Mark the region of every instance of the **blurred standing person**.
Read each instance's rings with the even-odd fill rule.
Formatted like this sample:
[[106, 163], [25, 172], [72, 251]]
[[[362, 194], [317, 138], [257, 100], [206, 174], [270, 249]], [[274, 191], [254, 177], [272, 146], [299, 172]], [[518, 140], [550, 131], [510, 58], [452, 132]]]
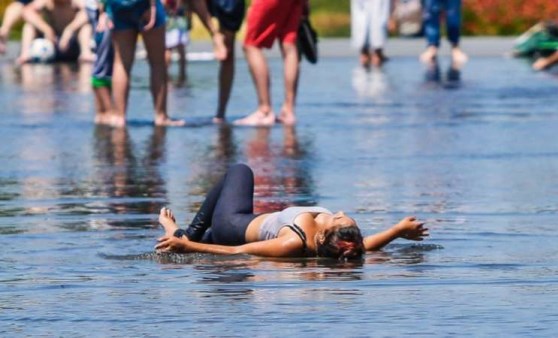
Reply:
[[191, 13], [184, 1], [176, 0], [162, 0], [167, 14], [166, 33], [165, 38], [166, 50], [165, 57], [167, 65], [167, 71], [170, 67], [172, 62], [172, 55], [173, 51], [177, 51], [179, 69], [178, 82], [181, 84], [185, 82], [187, 76], [186, 71], [187, 62], [186, 55], [186, 48], [189, 43], [189, 32], [191, 25]]
[[240, 28], [244, 19], [245, 13], [245, 0], [207, 0], [208, 7], [211, 14], [218, 20], [220, 33], [223, 35], [225, 46], [227, 50], [227, 55], [225, 59], [220, 61], [219, 76], [219, 81], [218, 104], [215, 116], [213, 118], [213, 123], [221, 123], [225, 122], [225, 115], [227, 106], [231, 93], [235, 70], [235, 53], [236, 35]]
[[18, 64], [22, 64], [30, 61], [30, 57], [29, 53], [33, 40], [41, 35], [52, 42], [56, 49], [55, 61], [71, 61], [94, 62], [94, 55], [90, 48], [92, 28], [89, 24], [84, 5], [81, 0], [35, 0], [25, 7], [22, 14], [26, 24], [23, 26], [21, 52], [17, 60]]
[[388, 30], [388, 24], [390, 16], [391, 0], [351, 0], [351, 35], [352, 45], [360, 50], [360, 61], [363, 67], [376, 66], [381, 66], [387, 59], [383, 51], [384, 46], [387, 40]]
[[165, 15], [163, 6], [159, 0], [107, 0], [105, 10], [111, 22], [114, 53], [112, 88], [114, 97], [115, 109], [113, 120], [114, 126], [122, 127], [126, 125], [126, 115], [130, 86], [130, 75], [134, 59], [138, 34], [141, 35], [146, 49], [150, 72], [150, 85], [154, 106], [155, 114], [154, 123], [158, 126], [180, 126], [186, 123], [181, 120], [173, 120], [167, 114], [167, 76], [165, 58]]
[[112, 44], [111, 31], [108, 27], [106, 13], [102, 12], [100, 0], [85, 0], [85, 7], [90, 23], [94, 30], [93, 36], [95, 41], [95, 53], [96, 57], [93, 66], [91, 82], [95, 98], [95, 124], [112, 125], [112, 120], [114, 107], [114, 103], [112, 97], [112, 71], [114, 55]]
[[[150, 86], [154, 104], [155, 114], [154, 124], [158, 126], [183, 126], [186, 121], [171, 119], [167, 114], [167, 72], [165, 58], [165, 15], [164, 8], [160, 0], [106, 0], [106, 12], [111, 20], [113, 45], [115, 54], [113, 68], [113, 92], [115, 104], [115, 115], [112, 120], [114, 126], [126, 126], [126, 115], [130, 85], [130, 74], [134, 59], [138, 34], [141, 35], [147, 52], [147, 57], [150, 68]], [[209, 13], [203, 0], [191, 0], [192, 6], [212, 36], [215, 54], [217, 59], [224, 59], [227, 53], [221, 34], [214, 30]]]
[[451, 45], [451, 51], [452, 63], [458, 66], [464, 64], [468, 59], [467, 55], [459, 48], [460, 37], [461, 15], [461, 0], [424, 0], [424, 27], [427, 40], [427, 48], [420, 56], [421, 62], [429, 63], [433, 61], [437, 56], [440, 43], [440, 24], [441, 12], [445, 9], [447, 37]]
[[23, 20], [23, 11], [25, 6], [32, 2], [32, 0], [15, 0], [8, 5], [5, 10], [0, 28], [0, 54], [4, 54], [6, 51], [6, 46], [11, 30], [15, 24], [22, 20]]
[[271, 48], [275, 40], [279, 40], [284, 66], [284, 78], [285, 96], [278, 120], [286, 125], [292, 125], [296, 123], [295, 110], [295, 104], [299, 70], [299, 58], [296, 44], [299, 25], [306, 0], [253, 0], [247, 15], [247, 31], [244, 43], [244, 50], [258, 97], [258, 106], [255, 112], [241, 119], [234, 121], [235, 125], [256, 126], [269, 126], [275, 124], [275, 115], [271, 107], [270, 88], [270, 79], [269, 68], [262, 48]]

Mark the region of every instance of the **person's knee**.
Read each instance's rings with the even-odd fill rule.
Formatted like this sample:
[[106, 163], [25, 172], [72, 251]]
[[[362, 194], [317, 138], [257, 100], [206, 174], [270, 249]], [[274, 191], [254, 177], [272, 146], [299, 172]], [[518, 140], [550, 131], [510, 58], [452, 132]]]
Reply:
[[229, 175], [247, 175], [245, 174], [253, 175], [252, 169], [247, 165], [243, 163], [233, 164], [229, 169], [228, 172]]

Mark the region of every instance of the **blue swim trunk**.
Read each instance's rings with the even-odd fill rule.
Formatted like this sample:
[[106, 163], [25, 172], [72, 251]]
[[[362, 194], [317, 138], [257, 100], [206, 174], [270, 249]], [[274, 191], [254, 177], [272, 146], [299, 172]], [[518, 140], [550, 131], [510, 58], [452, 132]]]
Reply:
[[[144, 14], [150, 8], [150, 4], [149, 0], [108, 0], [106, 4], [106, 10], [113, 23], [114, 30], [133, 30], [142, 31], [147, 22], [144, 18]], [[166, 14], [163, 6], [160, 0], [156, 0], [156, 18], [155, 27], [159, 27], [165, 24]]]
[[219, 22], [220, 27], [230, 31], [237, 32], [240, 28], [244, 19], [245, 13], [245, 0], [207, 0], [207, 5], [210, 12], [212, 16], [216, 18]]

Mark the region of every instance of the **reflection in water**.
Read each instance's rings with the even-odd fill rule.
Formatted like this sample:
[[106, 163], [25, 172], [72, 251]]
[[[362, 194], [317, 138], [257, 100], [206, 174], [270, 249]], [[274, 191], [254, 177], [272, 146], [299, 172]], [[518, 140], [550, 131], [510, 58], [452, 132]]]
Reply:
[[190, 194], [196, 196], [201, 198], [190, 205], [189, 210], [193, 213], [197, 212], [203, 201], [206, 194], [213, 186], [225, 173], [228, 167], [237, 161], [237, 143], [234, 137], [232, 125], [223, 124], [216, 127], [217, 131], [214, 142], [210, 143], [205, 151], [201, 151], [201, 156], [196, 159], [197, 165], [191, 169], [194, 171]]
[[15, 69], [16, 73], [16, 77], [15, 81], [19, 82], [23, 91], [26, 95], [22, 96], [21, 104], [23, 113], [33, 113], [38, 112], [52, 114], [58, 106], [64, 106], [67, 100], [66, 95], [71, 95], [77, 93], [87, 93], [91, 91], [90, 78], [92, 64], [79, 64], [57, 63], [55, 64], [25, 64]]
[[246, 142], [245, 153], [247, 160], [247, 164], [253, 168], [255, 183], [255, 198], [254, 205], [256, 213], [278, 210], [294, 205], [303, 206], [309, 206], [317, 204], [314, 194], [314, 189], [309, 166], [307, 144], [300, 143], [294, 126], [283, 126], [282, 143], [278, 144], [272, 142], [271, 128], [255, 128], [253, 138]]
[[97, 126], [94, 134], [95, 158], [95, 179], [97, 183], [94, 188], [94, 195], [108, 197], [105, 213], [128, 215], [135, 213], [152, 215], [157, 213], [166, 198], [166, 192], [165, 183], [159, 172], [159, 167], [165, 156], [165, 142], [166, 128], [154, 128], [151, 137], [146, 143], [145, 154], [143, 158], [137, 158], [127, 128], [110, 128], [102, 126]]
[[352, 83], [353, 87], [359, 96], [364, 97], [368, 97], [376, 99], [380, 102], [387, 100], [386, 95], [390, 89], [390, 87], [383, 69], [381, 68], [376, 68], [366, 69], [361, 67], [353, 68], [352, 79]]
[[440, 85], [446, 89], [456, 89], [460, 87], [461, 83], [461, 68], [456, 64], [452, 62], [449, 66], [446, 75], [445, 79], [442, 79], [440, 65], [438, 59], [434, 59], [434, 60], [426, 65], [425, 75], [424, 76], [426, 84], [431, 84], [436, 86]]
[[[237, 148], [233, 135], [233, 128], [225, 125], [218, 128], [218, 136], [215, 141], [197, 162], [201, 164], [194, 175], [192, 195], [205, 196], [208, 190], [222, 177], [229, 165], [243, 161], [241, 155], [246, 157], [245, 162], [254, 170], [255, 188], [254, 208], [256, 213], [281, 209], [293, 205], [315, 205], [315, 199], [306, 148], [307, 144], [299, 142], [295, 128], [286, 126], [282, 128], [281, 143], [277, 144], [272, 140], [274, 128], [254, 128], [253, 135], [246, 143], [243, 154]], [[200, 200], [190, 206], [190, 212], [196, 212], [203, 200]]]

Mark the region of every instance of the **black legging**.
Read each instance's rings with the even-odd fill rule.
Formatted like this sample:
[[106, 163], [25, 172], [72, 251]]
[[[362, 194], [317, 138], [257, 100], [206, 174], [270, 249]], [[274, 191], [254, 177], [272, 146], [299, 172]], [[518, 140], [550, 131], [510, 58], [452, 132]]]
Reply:
[[[252, 170], [246, 164], [237, 164], [230, 167], [224, 176], [207, 194], [206, 198], [192, 222], [186, 230], [176, 230], [175, 235], [179, 237], [185, 234], [191, 241], [210, 241], [216, 244], [233, 245], [238, 245], [246, 243], [245, 236], [246, 230], [250, 222], [257, 216], [253, 212], [253, 203], [254, 179]], [[204, 236], [204, 232], [210, 227], [211, 236]]]

